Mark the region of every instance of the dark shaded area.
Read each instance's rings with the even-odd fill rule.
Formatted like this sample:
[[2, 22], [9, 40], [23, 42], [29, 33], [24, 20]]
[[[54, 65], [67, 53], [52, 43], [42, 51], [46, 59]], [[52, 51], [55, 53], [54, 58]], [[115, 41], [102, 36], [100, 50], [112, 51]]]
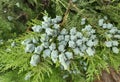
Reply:
[[93, 82], [120, 82], [120, 72], [118, 73], [112, 68], [110, 68], [110, 73], [108, 73], [108, 72], [104, 70], [102, 71], [102, 75], [100, 76], [100, 80], [96, 80]]

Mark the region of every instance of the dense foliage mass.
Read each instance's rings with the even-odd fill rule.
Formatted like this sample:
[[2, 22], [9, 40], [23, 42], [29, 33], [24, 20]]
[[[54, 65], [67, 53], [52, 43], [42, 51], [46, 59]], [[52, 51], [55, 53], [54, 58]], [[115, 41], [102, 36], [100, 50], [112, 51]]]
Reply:
[[0, 9], [1, 13], [0, 20], [1, 20], [0, 27], [0, 74], [1, 72], [0, 78], [0, 82], [93, 82], [97, 77], [99, 80], [99, 76], [104, 69], [109, 73], [109, 68], [112, 67], [117, 71], [119, 71], [120, 53], [120, 12], [120, 4], [119, 0], [4, 0], [0, 2], [1, 5]]

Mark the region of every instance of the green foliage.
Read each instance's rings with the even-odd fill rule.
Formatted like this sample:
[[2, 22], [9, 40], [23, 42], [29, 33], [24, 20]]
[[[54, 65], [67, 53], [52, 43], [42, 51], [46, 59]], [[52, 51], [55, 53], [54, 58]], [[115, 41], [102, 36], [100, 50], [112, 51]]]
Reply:
[[24, 78], [23, 74], [18, 74], [18, 71], [16, 70], [12, 71], [8, 71], [4, 74], [5, 73], [1, 74], [0, 81], [3, 82], [28, 82], [30, 81], [25, 81]]
[[[3, 0], [5, 1], [0, 1], [0, 11], [3, 13], [0, 13], [1, 17], [0, 18], [1, 23], [0, 24], [0, 39], [2, 39], [6, 40], [10, 38], [15, 38], [16, 36], [16, 39], [12, 40], [12, 39], [5, 41], [3, 45], [0, 45], [0, 73], [1, 73], [0, 77], [0, 81], [3, 82], [24, 82], [26, 81], [24, 79], [25, 75], [30, 72], [32, 73], [31, 79], [25, 82], [28, 82], [71, 82], [69, 81], [76, 82], [92, 82], [94, 79], [99, 78], [99, 74], [100, 76], [102, 70], [107, 70], [109, 73], [109, 67], [113, 67], [114, 69], [118, 71], [119, 69], [120, 63], [120, 53], [117, 55], [113, 54], [110, 49], [105, 48], [103, 44], [99, 45], [96, 47], [98, 51], [97, 52], [93, 57], [86, 56], [82, 57], [76, 57], [75, 60], [72, 60], [71, 69], [74, 70], [79, 70], [81, 74], [70, 74], [69, 71], [61, 71], [58, 67], [53, 64], [49, 58], [45, 60], [41, 58], [39, 65], [37, 67], [33, 67], [29, 65], [30, 57], [31, 59], [32, 54], [26, 53], [24, 51], [24, 46], [21, 45], [21, 41], [22, 41], [27, 38], [32, 37], [39, 36], [29, 31], [28, 33], [24, 33], [29, 26], [29, 28], [32, 26], [36, 24], [41, 24], [43, 14], [44, 15], [47, 11], [48, 16], [54, 17], [57, 15], [61, 15], [63, 16], [63, 20], [61, 22], [61, 26], [66, 28], [69, 29], [74, 26], [78, 27], [79, 31], [84, 26], [80, 25], [81, 22], [81, 18], [84, 18], [83, 17], [87, 19], [87, 24], [91, 24], [97, 31], [100, 34], [99, 39], [105, 41], [103, 40], [107, 38], [102, 38], [100, 37], [104, 35], [101, 33], [105, 33], [97, 26], [98, 20], [98, 19], [104, 16], [107, 16], [109, 20], [107, 21], [114, 23], [114, 25], [120, 28], [120, 4], [119, 0], [108, 0], [108, 2], [104, 2], [104, 0], [78, 0], [78, 1], [74, 3], [70, 2], [67, 0], [49, 0], [48, 4], [46, 5], [41, 1], [43, 0]], [[83, 70], [83, 65], [77, 66], [80, 61], [80, 60], [85, 62], [87, 63], [86, 70]], [[14, 40], [18, 44], [14, 47], [10, 47], [12, 46], [10, 45]], [[8, 20], [8, 16], [14, 17], [13, 18], [12, 20]], [[64, 74], [68, 74], [67, 78], [63, 79]], [[20, 35], [19, 37], [17, 36]]]
[[[7, 21], [2, 19], [2, 17], [0, 17], [0, 22], [1, 20], [0, 27], [0, 39], [5, 39], [3, 40], [16, 36], [14, 32], [13, 34], [12, 31], [13, 24], [12, 24]], [[12, 33], [12, 34], [11, 35], [11, 33]]]
[[23, 33], [27, 30], [27, 26], [29, 28], [27, 24], [27, 21], [34, 18], [38, 18], [41, 19], [42, 13], [43, 11], [44, 13], [43, 3], [42, 5], [42, 0], [1, 0], [0, 3], [0, 16], [1, 14], [0, 19], [1, 23], [0, 24], [0, 30], [1, 30], [0, 34], [0, 38], [5, 40], [6, 38], [6, 40], [10, 38], [14, 38]]
[[[34, 76], [33, 79], [33, 81], [31, 82], [38, 82], [44, 79], [44, 74], [48, 76], [50, 76], [51, 72], [52, 73], [50, 65], [52, 64], [51, 61], [47, 60], [41, 60], [41, 64], [40, 62], [39, 66], [35, 67], [35, 68], [30, 66], [29, 63], [29, 59], [30, 61], [31, 54], [29, 54], [25, 53], [23, 49], [24, 49], [23, 46], [19, 46], [21, 45], [20, 41], [24, 38], [23, 37], [19, 39], [16, 39], [16, 43], [17, 43], [19, 44], [15, 47], [13, 48], [12, 49], [10, 45], [8, 48], [8, 46], [0, 50], [0, 55], [1, 53], [0, 58], [1, 56], [0, 61], [4, 61], [2, 62], [1, 63], [1, 69], [0, 67], [1, 72], [6, 72], [8, 70], [13, 70], [18, 69], [18, 73], [17, 71], [18, 75], [19, 73], [23, 73], [31, 71], [33, 76]], [[11, 42], [11, 40], [8, 41]], [[9, 51], [6, 50], [10, 49], [9, 50]]]

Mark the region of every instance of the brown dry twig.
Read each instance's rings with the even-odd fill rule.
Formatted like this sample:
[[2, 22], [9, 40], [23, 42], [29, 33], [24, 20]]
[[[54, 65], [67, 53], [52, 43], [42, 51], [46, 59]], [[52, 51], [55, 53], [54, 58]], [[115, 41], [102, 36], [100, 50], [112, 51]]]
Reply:
[[68, 6], [65, 13], [64, 14], [63, 20], [61, 24], [60, 23], [61, 26], [64, 25], [67, 20], [67, 19], [69, 12], [71, 4], [71, 0], [69, 0]]

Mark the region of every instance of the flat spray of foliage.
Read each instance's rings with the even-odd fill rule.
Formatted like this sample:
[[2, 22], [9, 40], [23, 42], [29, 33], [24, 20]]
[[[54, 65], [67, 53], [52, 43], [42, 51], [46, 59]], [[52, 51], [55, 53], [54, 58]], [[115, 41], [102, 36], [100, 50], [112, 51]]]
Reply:
[[[61, 70], [61, 69], [58, 64], [53, 64], [51, 60], [52, 59], [46, 58], [48, 59], [41, 59], [41, 61], [36, 67], [32, 67], [29, 62], [30, 62], [31, 57], [33, 54], [24, 52], [24, 46], [20, 44], [25, 39], [38, 36], [37, 34], [30, 31], [30, 27], [37, 24], [41, 24], [42, 19], [42, 15], [46, 15], [46, 11], [49, 17], [53, 18], [57, 15], [62, 15], [63, 19], [60, 24], [62, 28], [70, 29], [73, 27], [77, 27], [77, 29], [81, 30], [82, 26], [80, 25], [81, 21], [82, 18], [86, 18], [86, 22], [91, 25], [94, 29], [96, 29], [99, 34], [101, 34], [99, 40], [103, 41], [108, 38], [104, 38], [104, 30], [100, 29], [101, 28], [97, 25], [99, 19], [105, 17], [103, 16], [107, 16], [108, 20], [106, 21], [111, 23], [119, 29], [120, 29], [120, 4], [119, 0], [76, 0], [76, 2], [71, 2], [74, 0], [20, 0], [3, 0], [5, 1], [0, 1], [1, 4], [3, 4], [0, 10], [7, 10], [7, 14], [0, 13], [2, 15], [0, 18], [1, 21], [0, 26], [0, 39], [6, 39], [7, 37], [12, 39], [5, 41], [0, 45], [0, 71], [1, 75], [0, 78], [0, 82], [93, 82], [94, 79], [99, 78], [99, 74], [100, 75], [102, 70], [107, 70], [109, 73], [109, 67], [113, 67], [115, 70], [119, 71], [120, 61], [120, 52], [117, 54], [112, 53], [110, 49], [105, 47], [102, 42], [100, 46], [99, 44], [97, 48], [97, 53], [93, 56], [85, 56], [79, 57], [75, 59], [74, 60], [71, 65], [74, 70], [74, 68], [80, 71], [80, 73], [79, 74], [73, 73], [71, 74], [67, 71]], [[87, 64], [87, 66], [86, 70], [83, 70], [83, 65], [79, 66], [78, 67], [79, 59]], [[31, 74], [31, 78], [26, 81], [24, 80], [25, 76], [29, 73]], [[11, 47], [11, 42], [16, 42], [16, 46], [15, 47]], [[13, 37], [15, 37], [17, 33], [24, 33], [18, 36], [13, 40]], [[24, 26], [28, 27], [26, 33]], [[23, 20], [21, 16], [25, 16], [25, 18]], [[21, 29], [21, 32], [18, 31], [18, 29]], [[119, 50], [120, 49], [120, 45], [118, 45]], [[18, 13], [22, 13], [19, 16]], [[10, 19], [12, 15], [13, 19]], [[19, 26], [21, 26], [19, 28], [15, 28]], [[8, 18], [3, 18], [6, 16]], [[120, 43], [120, 40], [117, 41]], [[11, 13], [9, 12], [12, 11]], [[1, 20], [4, 19], [3, 21]]]

